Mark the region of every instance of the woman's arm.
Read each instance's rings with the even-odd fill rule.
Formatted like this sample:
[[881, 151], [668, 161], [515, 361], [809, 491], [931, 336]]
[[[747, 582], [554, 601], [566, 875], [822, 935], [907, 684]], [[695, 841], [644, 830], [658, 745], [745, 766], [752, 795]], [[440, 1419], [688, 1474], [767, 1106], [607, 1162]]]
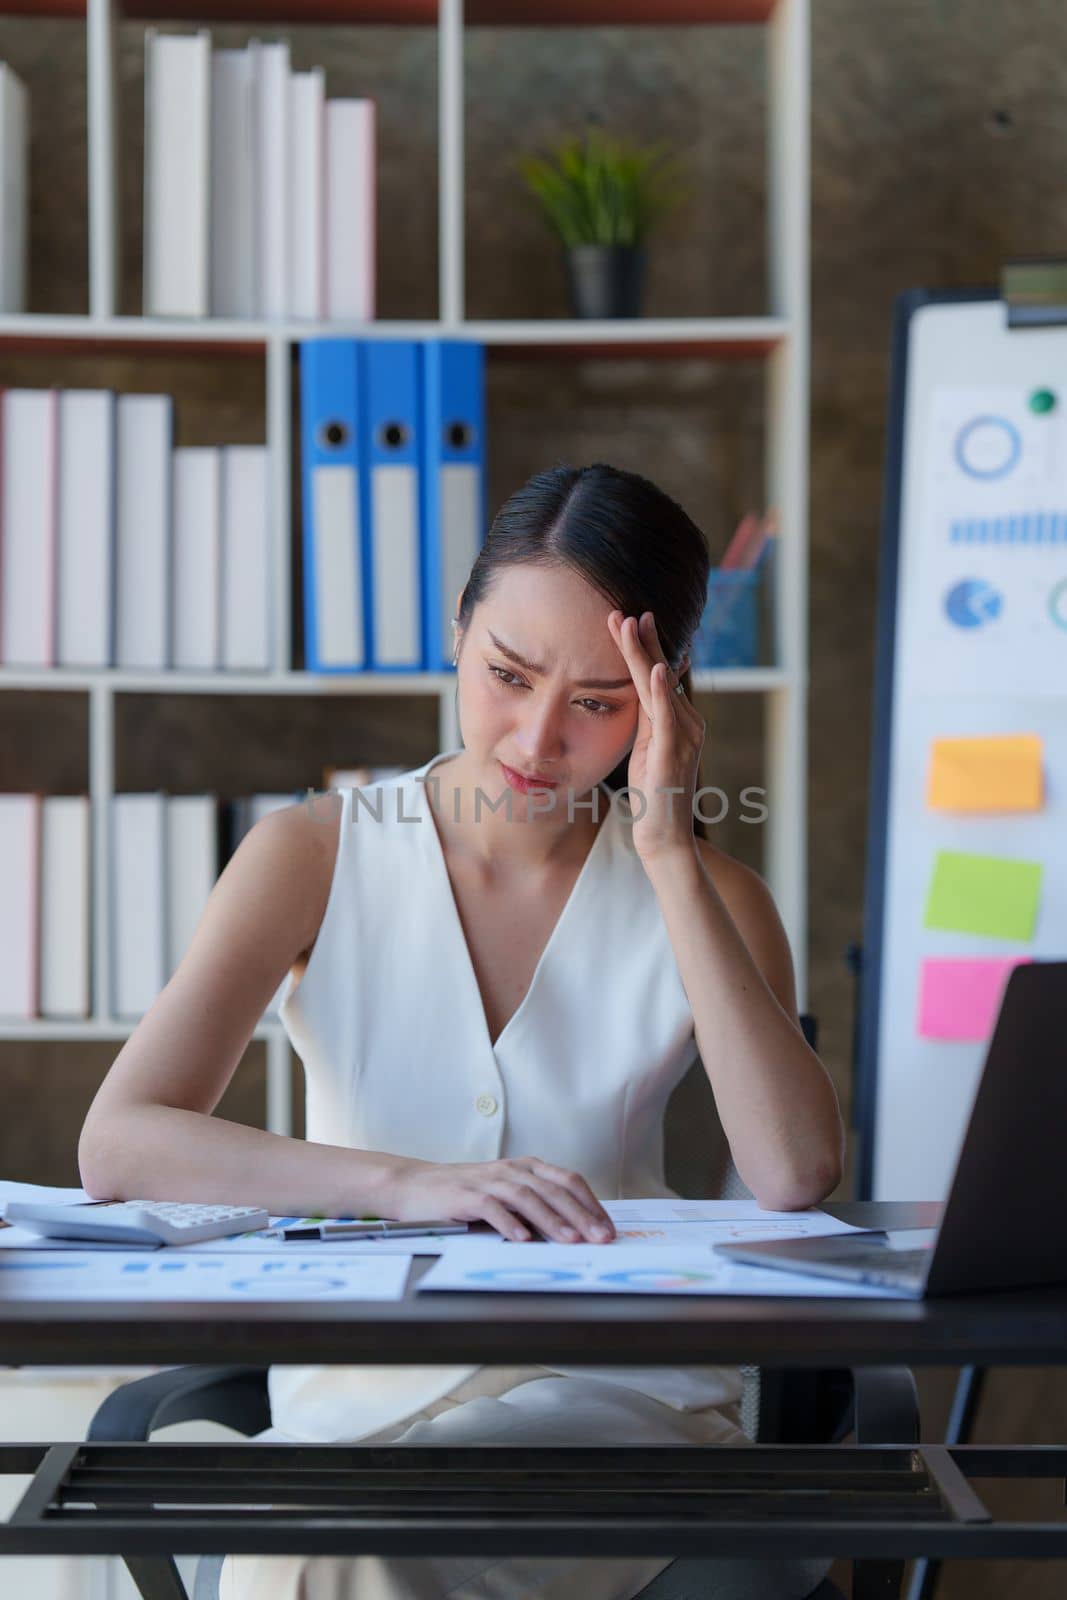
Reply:
[[835, 1188], [841, 1177], [844, 1155], [844, 1130], [836, 1093], [825, 1067], [803, 1037], [797, 1014], [792, 961], [785, 933], [769, 890], [758, 875], [704, 841], [693, 839], [693, 849], [666, 853], [645, 866], [655, 889], [694, 1016], [696, 1039], [738, 1172], [764, 1209], [794, 1209], [816, 1204]]
[[91, 1105], [81, 1132], [78, 1155], [83, 1185], [96, 1198], [160, 1198], [262, 1204], [275, 1213], [336, 1214], [352, 1209], [379, 1211], [394, 1175], [407, 1163], [389, 1155], [307, 1143], [219, 1119], [211, 1115], [242, 1058], [258, 1022], [284, 975], [315, 940], [329, 893], [339, 828], [339, 796], [317, 800], [314, 809], [297, 805], [265, 817], [250, 830], [217, 881], [180, 966], [120, 1050]]
[[212, 1114], [243, 1055], [259, 1019], [281, 981], [318, 936], [332, 881], [340, 822], [340, 796], [333, 795], [268, 815], [251, 829], [218, 880], [180, 966], [115, 1059], [87, 1114], [78, 1147], [82, 1184], [94, 1198], [199, 1200], [260, 1205], [273, 1214], [345, 1215], [351, 1212], [409, 1219], [440, 1217], [488, 1221], [509, 1239], [529, 1238], [531, 1227], [556, 1240], [611, 1238], [614, 1226], [582, 1176], [529, 1156], [482, 1163], [436, 1163], [384, 1153], [307, 1142], [224, 1121]]
[[632, 675], [639, 701], [637, 727], [628, 765], [628, 783], [642, 800], [633, 822], [633, 844], [656, 891], [694, 1018], [696, 1038], [738, 1172], [764, 1209], [802, 1209], [825, 1197], [840, 1182], [845, 1134], [831, 1078], [804, 1039], [797, 1016], [791, 955], [773, 900], [759, 876], [693, 835], [693, 809], [706, 723], [686, 695], [677, 693], [680, 677], [667, 663], [651, 611], [629, 618], [617, 609], [608, 616], [608, 627]]

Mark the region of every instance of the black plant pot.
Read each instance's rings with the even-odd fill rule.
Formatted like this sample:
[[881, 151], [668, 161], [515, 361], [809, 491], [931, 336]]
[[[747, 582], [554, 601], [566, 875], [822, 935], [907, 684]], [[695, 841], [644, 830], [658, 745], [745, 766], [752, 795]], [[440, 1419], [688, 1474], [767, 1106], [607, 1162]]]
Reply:
[[573, 317], [598, 319], [640, 317], [646, 252], [640, 247], [587, 244], [565, 248], [564, 252]]

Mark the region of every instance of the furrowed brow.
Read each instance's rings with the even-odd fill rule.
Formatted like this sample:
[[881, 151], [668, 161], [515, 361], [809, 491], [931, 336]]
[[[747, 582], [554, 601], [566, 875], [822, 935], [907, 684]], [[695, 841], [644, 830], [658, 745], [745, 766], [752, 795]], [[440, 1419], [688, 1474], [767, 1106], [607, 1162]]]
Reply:
[[[545, 667], [527, 660], [489, 631], [489, 636], [498, 650], [510, 660], [536, 675], [545, 675]], [[575, 687], [592, 688], [606, 690], [618, 689], [633, 686], [633, 678], [628, 677], [612, 680], [583, 680], [577, 683]]]

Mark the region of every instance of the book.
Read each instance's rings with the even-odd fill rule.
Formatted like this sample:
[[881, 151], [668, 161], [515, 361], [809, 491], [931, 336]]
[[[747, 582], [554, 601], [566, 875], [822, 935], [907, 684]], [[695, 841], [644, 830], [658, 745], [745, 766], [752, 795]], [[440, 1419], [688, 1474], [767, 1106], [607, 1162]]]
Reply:
[[143, 304], [145, 316], [202, 318], [209, 314], [210, 262], [209, 258], [211, 61], [210, 35], [205, 29], [193, 34], [164, 34], [151, 27], [145, 33], [145, 110]]
[[39, 938], [40, 1015], [45, 1018], [80, 1019], [90, 1015], [90, 804], [89, 795], [61, 796], [43, 796], [41, 811]]

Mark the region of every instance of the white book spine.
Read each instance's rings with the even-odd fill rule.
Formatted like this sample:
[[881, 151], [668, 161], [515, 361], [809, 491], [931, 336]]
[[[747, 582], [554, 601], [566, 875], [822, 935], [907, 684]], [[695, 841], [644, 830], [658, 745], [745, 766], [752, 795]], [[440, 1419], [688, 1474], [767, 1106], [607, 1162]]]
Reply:
[[173, 406], [169, 395], [119, 395], [117, 406], [116, 630], [115, 657], [118, 668], [159, 671], [170, 665], [169, 610], [171, 518], [171, 453]]
[[310, 71], [293, 74], [290, 81], [289, 202], [289, 234], [291, 250], [290, 314], [297, 319], [321, 320], [324, 313], [324, 179], [325, 72], [320, 67]]
[[367, 98], [326, 101], [326, 223], [327, 255], [326, 268], [327, 318], [332, 319], [371, 320], [375, 317], [376, 276], [376, 102]]
[[65, 390], [59, 397], [59, 490], [57, 604], [57, 659], [61, 666], [95, 668], [110, 666], [113, 659], [113, 600], [115, 517], [115, 395], [109, 391]]
[[271, 609], [270, 597], [271, 550], [268, 493], [268, 454], [265, 446], [225, 446], [222, 458], [222, 614], [220, 658], [224, 669], [234, 671], [269, 671], [270, 665]]
[[173, 450], [172, 595], [172, 664], [177, 669], [212, 671], [219, 667], [220, 593], [221, 556], [220, 551], [220, 450], [215, 447], [182, 447]]
[[288, 227], [287, 223], [288, 169], [289, 49], [287, 42], [262, 43], [254, 41], [257, 195], [258, 315], [270, 319], [285, 319], [289, 300]]
[[58, 393], [53, 390], [9, 390], [3, 392], [2, 431], [2, 531], [0, 535], [0, 657], [5, 665], [55, 666], [55, 576], [56, 558]]
[[38, 994], [40, 823], [41, 797], [34, 794], [0, 794], [0, 1016], [26, 1021], [37, 1015]]
[[90, 1015], [90, 800], [85, 796], [48, 796], [43, 799], [41, 849], [40, 935], [40, 1013], [44, 1018], [79, 1019]]
[[218, 49], [212, 57], [211, 160], [211, 315], [221, 317], [250, 318], [256, 315], [254, 259], [255, 239], [254, 179], [253, 58], [246, 49]]
[[0, 313], [24, 313], [26, 306], [28, 235], [29, 160], [29, 98], [25, 87], [7, 63], [0, 63], [0, 182], [3, 188], [0, 203]]
[[167, 924], [166, 968], [168, 981], [177, 969], [189, 946], [218, 875], [217, 802], [213, 794], [168, 797], [166, 806], [167, 836], [166, 842]]
[[112, 797], [111, 861], [112, 959], [113, 1010], [116, 1018], [139, 1018], [150, 1008], [166, 983], [165, 796], [161, 793], [117, 794]]
[[210, 124], [211, 89], [210, 34], [203, 30], [194, 35], [167, 35], [150, 28], [146, 33], [144, 200], [144, 311], [147, 316], [205, 317], [209, 314]]

